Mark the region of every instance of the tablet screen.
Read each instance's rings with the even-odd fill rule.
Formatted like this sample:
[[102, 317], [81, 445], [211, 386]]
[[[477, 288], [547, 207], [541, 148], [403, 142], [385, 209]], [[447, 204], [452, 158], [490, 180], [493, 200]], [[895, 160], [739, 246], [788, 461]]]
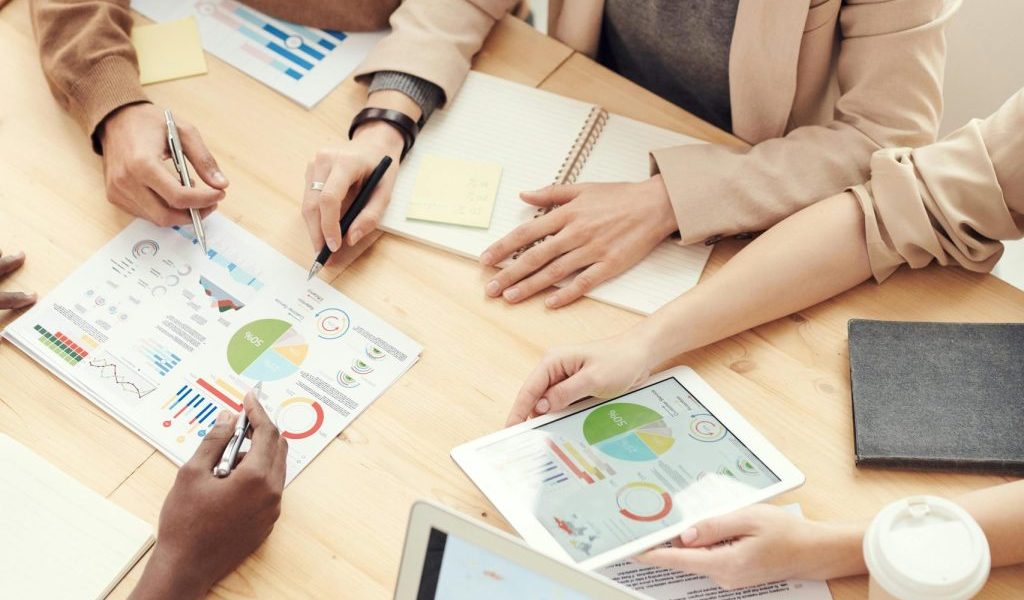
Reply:
[[456, 536], [431, 528], [416, 600], [478, 600], [484, 598], [491, 600], [520, 600], [524, 598], [557, 598], [561, 600], [587, 600], [587, 596], [550, 579], [510, 560]]
[[672, 377], [481, 448], [479, 458], [494, 469], [516, 499], [524, 504], [573, 559], [580, 562], [680, 522], [685, 518], [699, 518], [726, 500], [733, 500], [779, 482], [779, 478], [676, 379]]

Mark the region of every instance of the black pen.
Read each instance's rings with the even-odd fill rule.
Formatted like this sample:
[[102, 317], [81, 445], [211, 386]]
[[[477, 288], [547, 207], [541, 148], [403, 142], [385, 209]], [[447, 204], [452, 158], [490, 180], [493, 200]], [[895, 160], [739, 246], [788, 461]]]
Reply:
[[[344, 214], [340, 222], [340, 231], [343, 240], [352, 224], [365, 207], [374, 190], [392, 162], [391, 157], [385, 156], [362, 185], [353, 202]], [[330, 258], [332, 252], [325, 242], [309, 271], [307, 281], [316, 276]]]

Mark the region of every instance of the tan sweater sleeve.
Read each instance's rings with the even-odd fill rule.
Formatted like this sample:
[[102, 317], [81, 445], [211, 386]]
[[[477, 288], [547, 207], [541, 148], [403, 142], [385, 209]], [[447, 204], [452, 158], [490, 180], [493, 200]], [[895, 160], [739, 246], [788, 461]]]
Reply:
[[945, 25], [959, 0], [845, 0], [839, 16], [841, 37], [836, 66], [840, 94], [831, 123], [795, 128], [783, 137], [766, 140], [746, 150], [717, 145], [689, 145], [652, 152], [654, 170], [661, 173], [677, 216], [682, 242], [689, 244], [720, 236], [763, 230], [800, 209], [867, 179], [871, 153], [883, 147], [926, 145], [935, 141], [942, 107], [942, 79], [945, 61]]
[[[31, 16], [39, 48], [43, 72], [54, 96], [91, 137], [106, 116], [119, 107], [147, 100], [140, 83], [137, 61], [130, 37], [132, 22], [128, 0], [31, 0]], [[94, 148], [99, 149], [94, 137]]]
[[358, 81], [368, 83], [374, 72], [391, 71], [410, 74], [435, 84], [442, 89], [447, 100], [455, 96], [470, 69], [472, 57], [477, 53], [496, 22], [516, 6], [518, 0], [407, 0], [390, 16], [391, 33], [383, 39], [354, 73]]
[[971, 122], [938, 143], [914, 150], [905, 148], [880, 150], [871, 157], [871, 181], [852, 188], [865, 214], [865, 230], [872, 273], [880, 283], [905, 262], [913, 268], [923, 267], [934, 261], [942, 265], [957, 264], [969, 270], [982, 272], [989, 271], [1002, 254], [1002, 244], [998, 241], [1024, 238], [1024, 90], [1020, 90], [989, 118]]

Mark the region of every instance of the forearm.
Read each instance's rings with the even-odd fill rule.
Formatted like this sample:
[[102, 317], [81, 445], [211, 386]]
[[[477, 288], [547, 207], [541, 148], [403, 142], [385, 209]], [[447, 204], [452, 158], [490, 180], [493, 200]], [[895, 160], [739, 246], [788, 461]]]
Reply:
[[129, 600], [161, 600], [172, 598], [179, 600], [199, 599], [205, 596], [213, 584], [194, 579], [190, 575], [194, 570], [185, 565], [184, 568], [175, 568], [175, 561], [169, 552], [165, 552], [159, 542], [154, 548], [138, 583], [129, 596]]
[[716, 273], [639, 324], [635, 332], [650, 345], [650, 365], [657, 365], [680, 353], [701, 347], [815, 304], [838, 294], [866, 280], [871, 275], [864, 237], [863, 217], [856, 199], [848, 192], [816, 203], [786, 219], [749, 244]]
[[981, 527], [985, 534], [990, 548], [993, 567], [1024, 563], [1024, 501], [1024, 479], [1014, 482], [977, 490], [952, 499], [971, 514]]

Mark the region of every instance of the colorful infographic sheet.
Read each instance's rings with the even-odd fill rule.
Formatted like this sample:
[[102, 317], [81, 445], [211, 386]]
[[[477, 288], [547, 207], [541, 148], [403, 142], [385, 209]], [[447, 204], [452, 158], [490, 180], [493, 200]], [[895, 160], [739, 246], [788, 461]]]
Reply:
[[3, 332], [12, 342], [181, 465], [191, 456], [222, 410], [241, 411], [243, 397], [259, 380], [264, 382], [260, 400], [289, 442], [287, 480], [291, 481], [339, 432], [416, 362], [421, 346], [319, 279], [306, 282], [306, 271], [223, 216], [216, 213], [205, 220], [209, 252], [204, 256], [190, 227], [162, 229], [141, 220], [133, 222], [50, 294]]
[[232, 0], [132, 0], [131, 7], [158, 23], [194, 16], [198, 24], [204, 48], [214, 55], [309, 109], [316, 104], [350, 74], [387, 32], [363, 33], [348, 33], [302, 26], [276, 19]]
[[576, 561], [584, 560], [680, 522], [684, 515], [698, 515], [720, 505], [723, 499], [748, 495], [750, 490], [766, 488], [780, 480], [673, 377], [631, 393], [498, 442], [481, 450], [481, 457], [495, 469], [524, 506], [531, 506], [537, 519]]

